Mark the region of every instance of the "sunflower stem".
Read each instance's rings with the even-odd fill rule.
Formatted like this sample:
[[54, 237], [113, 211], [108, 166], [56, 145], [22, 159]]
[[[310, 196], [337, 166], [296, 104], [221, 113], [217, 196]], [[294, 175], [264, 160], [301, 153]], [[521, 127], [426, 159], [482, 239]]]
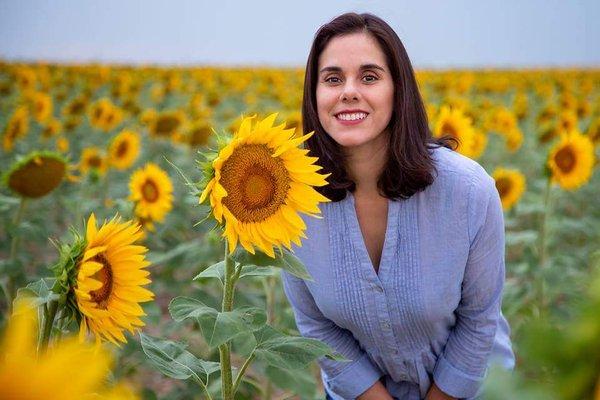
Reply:
[[244, 363], [239, 371], [237, 376], [233, 385], [233, 394], [234, 396], [237, 391], [239, 386], [243, 379], [243, 376], [246, 370], [253, 360], [254, 360], [255, 356], [255, 351], [253, 351], [246, 361]]
[[[230, 352], [230, 345], [228, 342], [219, 346], [219, 350], [221, 369], [221, 383], [223, 400], [233, 400], [233, 389]], [[225, 277], [223, 298], [222, 305], [222, 312], [228, 312], [232, 310], [233, 306], [235, 275], [235, 270], [234, 262], [229, 255], [229, 249], [228, 242], [225, 240]]]
[[547, 307], [546, 288], [545, 275], [547, 259], [547, 220], [550, 210], [550, 204], [551, 184], [552, 186], [551, 178], [548, 178], [544, 198], [544, 211], [542, 217], [539, 236], [540, 240], [539, 247], [539, 263], [540, 275], [538, 279], [539, 285], [540, 302], [541, 314], [544, 315]]
[[39, 353], [44, 353], [47, 349], [51, 334], [54, 321], [58, 308], [58, 301], [52, 300], [49, 304], [48, 308], [44, 310], [44, 323]]
[[[2, 289], [4, 293], [7, 304], [7, 315], [12, 314], [12, 301], [14, 297], [14, 277], [12, 271], [7, 274], [5, 279], [2, 283]], [[13, 220], [13, 227], [16, 231], [22, 219], [27, 201], [26, 197], [21, 197], [18, 210]], [[10, 256], [9, 257], [11, 263], [15, 261], [17, 257], [17, 252], [20, 236], [18, 232], [14, 232], [11, 242]]]

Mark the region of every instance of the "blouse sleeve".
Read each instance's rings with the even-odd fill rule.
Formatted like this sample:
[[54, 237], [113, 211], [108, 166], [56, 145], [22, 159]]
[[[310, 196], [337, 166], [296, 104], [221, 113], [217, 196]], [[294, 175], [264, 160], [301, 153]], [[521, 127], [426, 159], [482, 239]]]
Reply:
[[383, 374], [362, 348], [350, 332], [338, 326], [332, 321], [324, 316], [318, 308], [311, 294], [303, 280], [283, 271], [282, 276], [284, 290], [293, 309], [297, 326], [301, 334], [305, 337], [317, 339], [327, 344], [350, 361], [339, 362], [322, 357], [319, 361], [319, 365], [327, 375], [328, 379], [325, 384], [329, 390], [346, 399], [354, 399], [371, 387]]
[[442, 355], [438, 358], [433, 374], [434, 381], [443, 392], [456, 398], [468, 398], [476, 395], [485, 378], [499, 319], [505, 274], [504, 253], [504, 226], [503, 213], [500, 200], [494, 181], [488, 174], [484, 172], [473, 179], [469, 194], [468, 219], [470, 247], [462, 284], [461, 300], [455, 312], [456, 323], [451, 332]]

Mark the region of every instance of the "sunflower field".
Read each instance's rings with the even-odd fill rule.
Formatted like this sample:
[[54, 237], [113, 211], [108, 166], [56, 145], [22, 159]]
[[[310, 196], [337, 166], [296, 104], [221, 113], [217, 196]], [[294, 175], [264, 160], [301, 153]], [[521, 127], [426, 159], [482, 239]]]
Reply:
[[[319, 203], [329, 201], [314, 190], [328, 178], [301, 144], [312, 134], [302, 131], [301, 108], [304, 71], [300, 69], [236, 68], [167, 68], [112, 65], [61, 65], [0, 62], [0, 333], [0, 399], [323, 399], [317, 358], [344, 359], [326, 344], [299, 336], [279, 279], [281, 269], [307, 280], [311, 278], [290, 250], [292, 242], [300, 246], [305, 226], [299, 214], [319, 217]], [[517, 365], [513, 374], [492, 368], [485, 383], [486, 399], [600, 399], [600, 178], [597, 170], [600, 138], [600, 70], [489, 70], [417, 71], [417, 76], [433, 136], [451, 135], [459, 140], [458, 152], [479, 162], [495, 180], [505, 213], [506, 239], [506, 279], [502, 311], [509, 321]]]

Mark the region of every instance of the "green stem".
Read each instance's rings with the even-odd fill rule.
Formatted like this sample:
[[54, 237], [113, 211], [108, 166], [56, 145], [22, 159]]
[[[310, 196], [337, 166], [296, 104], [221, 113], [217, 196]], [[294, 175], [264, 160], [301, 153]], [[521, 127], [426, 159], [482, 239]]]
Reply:
[[248, 367], [254, 359], [255, 357], [255, 352], [253, 351], [246, 361], [244, 363], [239, 371], [234, 383], [233, 388], [233, 394], [235, 395], [242, 380], [245, 372]]
[[[12, 314], [12, 301], [14, 297], [14, 278], [13, 273], [8, 273], [2, 284], [2, 288], [4, 293], [7, 304], [7, 315]], [[13, 220], [13, 228], [18, 231], [18, 227], [22, 219], [27, 201], [27, 199], [21, 196], [19, 207], [14, 219]], [[17, 252], [20, 236], [16, 231], [11, 241], [10, 258], [11, 263], [15, 261], [17, 257]]]
[[40, 349], [40, 353], [46, 352], [50, 338], [54, 321], [58, 308], [58, 303], [55, 299], [49, 303], [49, 307], [44, 312], [44, 324], [43, 329]]
[[208, 400], [212, 400], [212, 397], [207, 387], [201, 379], [195, 375], [193, 375], [193, 379], [199, 384], [205, 393]]
[[546, 291], [545, 273], [547, 260], [547, 219], [550, 212], [550, 201], [551, 187], [552, 183], [550, 178], [548, 178], [544, 198], [544, 212], [542, 218], [540, 229], [539, 258], [539, 265], [540, 275], [538, 278], [540, 298], [540, 307], [543, 315], [545, 313], [547, 300], [545, 291]]
[[[229, 343], [225, 343], [219, 346], [219, 351], [221, 367], [221, 383], [223, 400], [233, 400], [233, 390], [230, 349]], [[227, 312], [231, 311], [233, 307], [235, 270], [234, 261], [230, 258], [228, 242], [225, 240], [225, 277], [223, 298], [222, 305], [222, 312]]]

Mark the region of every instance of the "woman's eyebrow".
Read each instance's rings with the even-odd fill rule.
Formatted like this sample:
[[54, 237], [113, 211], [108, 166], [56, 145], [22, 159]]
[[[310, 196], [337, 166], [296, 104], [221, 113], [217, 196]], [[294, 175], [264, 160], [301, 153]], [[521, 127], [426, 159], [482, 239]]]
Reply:
[[[385, 72], [384, 68], [376, 64], [371, 63], [369, 64], [364, 64], [359, 67], [360, 70], [375, 69], [377, 69]], [[330, 72], [341, 72], [342, 70], [340, 67], [336, 66], [329, 66], [322, 68], [319, 72], [319, 73]]]

